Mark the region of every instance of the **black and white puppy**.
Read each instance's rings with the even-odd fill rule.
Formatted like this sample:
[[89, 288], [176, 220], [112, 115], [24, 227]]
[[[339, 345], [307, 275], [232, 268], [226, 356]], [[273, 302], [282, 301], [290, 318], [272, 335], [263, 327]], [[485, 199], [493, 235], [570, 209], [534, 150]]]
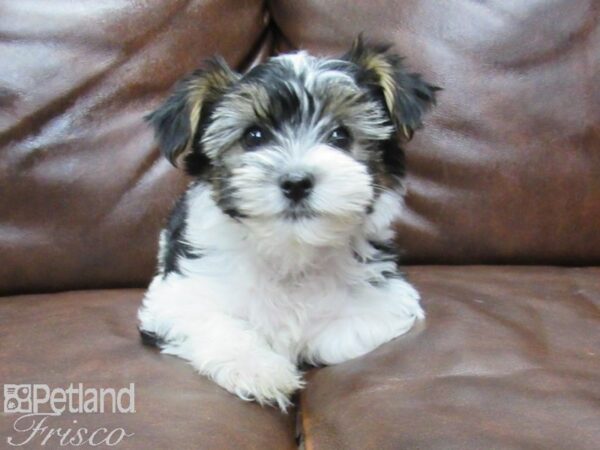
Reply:
[[417, 291], [398, 273], [392, 224], [401, 212], [404, 168], [403, 144], [421, 124], [423, 114], [435, 101], [436, 88], [405, 69], [400, 58], [383, 47], [365, 45], [359, 37], [348, 53], [339, 58], [317, 58], [301, 52], [275, 57], [242, 75], [231, 71], [221, 59], [214, 59], [177, 85], [171, 97], [149, 117], [164, 156], [196, 178], [176, 206], [160, 238], [159, 269], [146, 294], [139, 312], [141, 334], [157, 339], [163, 352], [187, 359], [195, 369], [242, 399], [277, 405], [284, 410], [290, 405], [289, 396], [304, 385], [297, 364], [335, 364], [363, 355], [409, 330], [423, 315]]

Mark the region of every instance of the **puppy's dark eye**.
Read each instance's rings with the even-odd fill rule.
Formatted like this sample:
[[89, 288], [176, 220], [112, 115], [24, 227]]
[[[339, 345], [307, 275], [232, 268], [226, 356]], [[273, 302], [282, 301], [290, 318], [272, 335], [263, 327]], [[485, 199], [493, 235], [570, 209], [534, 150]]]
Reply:
[[245, 148], [249, 150], [255, 149], [260, 146], [265, 144], [268, 140], [269, 135], [267, 131], [260, 127], [256, 126], [252, 126], [246, 130], [242, 138], [242, 143]]
[[349, 131], [344, 127], [338, 127], [331, 132], [328, 139], [329, 143], [334, 146], [344, 150], [348, 150], [350, 148], [352, 141]]

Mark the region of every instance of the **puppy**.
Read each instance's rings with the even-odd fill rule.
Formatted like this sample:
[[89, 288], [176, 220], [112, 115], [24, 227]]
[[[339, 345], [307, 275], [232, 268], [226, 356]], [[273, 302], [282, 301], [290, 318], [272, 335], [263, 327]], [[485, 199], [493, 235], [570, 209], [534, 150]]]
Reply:
[[160, 238], [158, 272], [149, 287], [139, 311], [140, 330], [144, 338], [157, 342], [163, 352], [187, 359], [195, 369], [240, 398], [278, 406], [285, 411], [290, 405], [290, 395], [304, 385], [297, 364], [331, 365], [359, 357], [407, 331], [424, 315], [417, 292], [397, 269], [397, 255], [393, 245], [393, 221], [401, 214], [404, 167], [403, 144], [421, 124], [423, 115], [434, 102], [436, 88], [404, 68], [400, 58], [383, 47], [365, 45], [359, 37], [348, 53], [339, 58], [317, 58], [301, 52], [274, 57], [243, 75], [234, 72], [218, 57], [179, 83], [170, 98], [148, 117], [164, 156], [195, 179], [177, 203]]

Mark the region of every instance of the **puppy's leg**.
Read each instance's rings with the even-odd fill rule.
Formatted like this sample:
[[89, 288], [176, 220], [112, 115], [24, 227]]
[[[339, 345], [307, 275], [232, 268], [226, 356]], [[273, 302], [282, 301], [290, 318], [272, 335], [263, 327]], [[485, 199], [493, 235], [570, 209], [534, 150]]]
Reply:
[[255, 331], [249, 322], [224, 313], [215, 308], [215, 303], [208, 300], [202, 294], [189, 292], [190, 286], [185, 287], [185, 280], [179, 283], [161, 284], [156, 282], [152, 284], [139, 312], [140, 329], [145, 332], [154, 334], [160, 338], [162, 351], [188, 360], [194, 368], [202, 374], [208, 376], [223, 388], [245, 400], [255, 400], [262, 404], [277, 404], [284, 412], [291, 404], [289, 396], [304, 385], [301, 376], [294, 363], [287, 358], [275, 352], [260, 334]]
[[388, 341], [409, 331], [417, 319], [424, 318], [424, 313], [419, 304], [419, 293], [403, 279], [390, 279], [384, 285], [364, 288], [355, 298], [348, 299], [334, 316], [327, 320], [316, 322], [303, 350], [303, 359], [314, 364], [335, 364], [364, 355]]

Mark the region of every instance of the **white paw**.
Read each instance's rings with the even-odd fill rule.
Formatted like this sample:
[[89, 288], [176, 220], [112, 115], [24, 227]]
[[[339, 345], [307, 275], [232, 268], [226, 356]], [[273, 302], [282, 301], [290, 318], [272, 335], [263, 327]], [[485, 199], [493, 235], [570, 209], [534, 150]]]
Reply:
[[402, 321], [406, 320], [404, 316], [412, 317], [419, 319], [423, 319], [425, 315], [423, 310], [419, 303], [420, 299], [420, 295], [414, 287], [406, 281], [402, 279], [393, 280], [391, 284], [393, 295], [393, 304]]
[[215, 370], [211, 370], [208, 375], [218, 384], [230, 392], [247, 401], [255, 400], [262, 405], [277, 405], [284, 413], [292, 404], [289, 397], [296, 391], [305, 385], [301, 374], [293, 363], [276, 353], [263, 352], [259, 355], [253, 354], [222, 364]]

